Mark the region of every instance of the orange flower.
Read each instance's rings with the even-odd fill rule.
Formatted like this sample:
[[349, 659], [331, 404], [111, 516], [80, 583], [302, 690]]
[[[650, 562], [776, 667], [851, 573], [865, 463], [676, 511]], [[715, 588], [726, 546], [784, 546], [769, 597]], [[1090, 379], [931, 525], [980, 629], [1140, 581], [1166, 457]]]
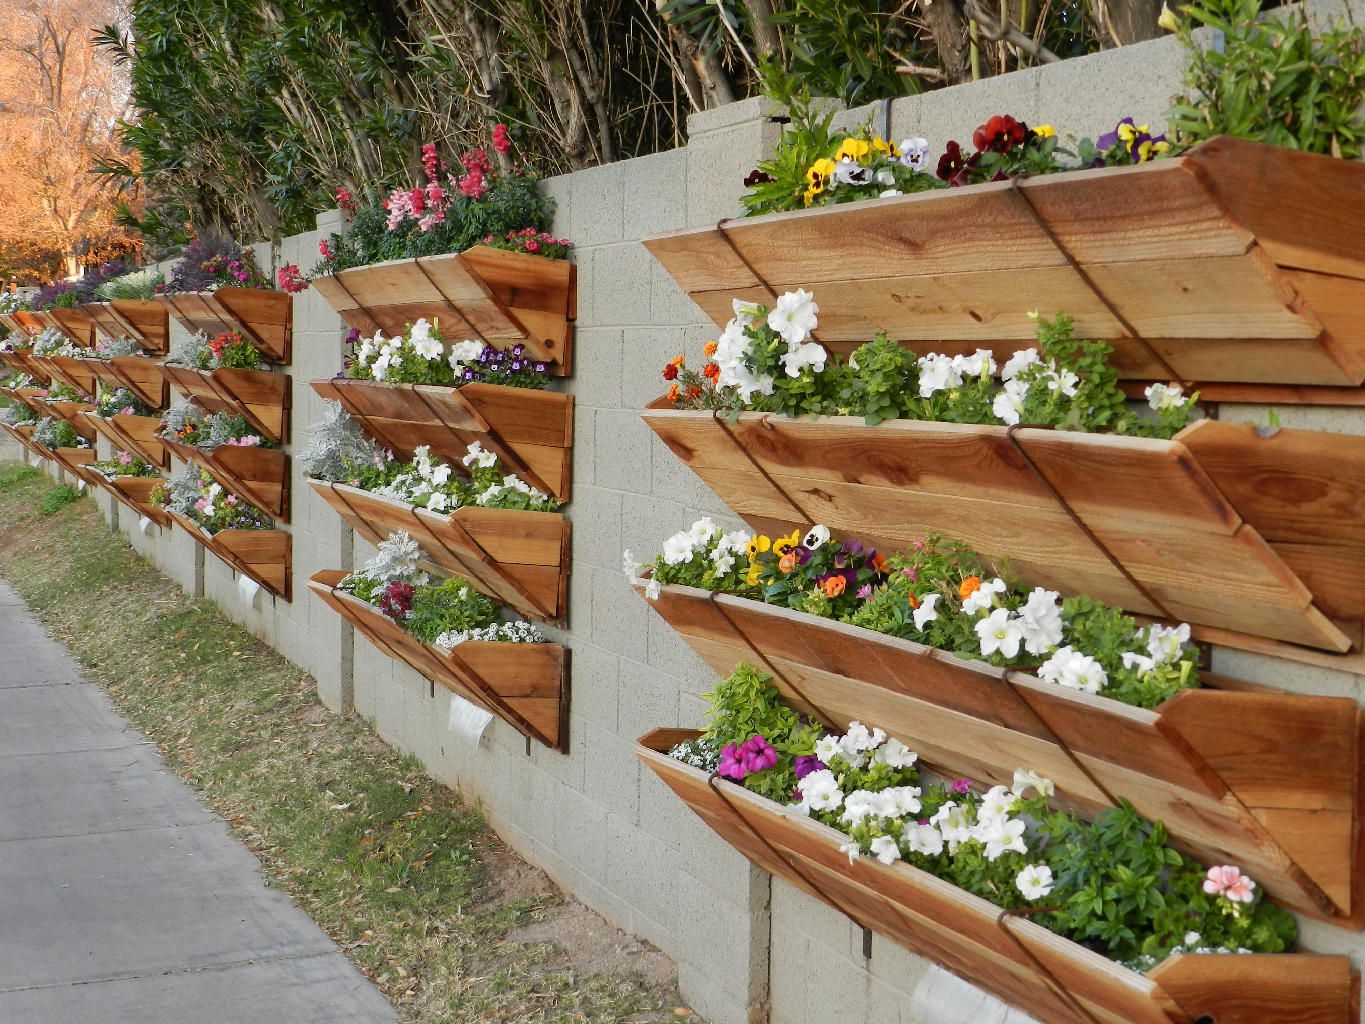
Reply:
[[685, 361], [685, 357], [682, 353], [672, 360], [672, 365], [681, 368]]
[[718, 349], [718, 343], [714, 341], [705, 344], [703, 348], [703, 354], [705, 358], [709, 359], [713, 357]]
[[675, 383], [670, 386], [670, 387], [667, 393], [667, 400], [671, 403], [677, 404], [680, 394], [679, 384]]
[[981, 579], [977, 576], [971, 576], [962, 581], [959, 588], [959, 595], [962, 600], [966, 600], [969, 596], [981, 587]]
[[686, 398], [694, 400], [700, 398], [702, 393], [700, 387], [696, 386], [689, 386], [685, 392]]
[[908, 601], [909, 607], [913, 610], [917, 610], [920, 606], [921, 603], [914, 593], [908, 594]]
[[820, 586], [826, 597], [833, 599], [843, 594], [846, 587], [846, 579], [841, 575], [835, 575], [827, 578], [821, 582]]
[[885, 572], [886, 566], [886, 559], [879, 553], [875, 553], [868, 563], [874, 571], [880, 574]]
[[789, 551], [780, 558], [779, 565], [779, 569], [783, 574], [787, 574], [794, 570], [796, 566], [796, 556], [794, 552]]
[[703, 368], [702, 374], [713, 381], [719, 380], [720, 372], [720, 368], [715, 362], [708, 362]]

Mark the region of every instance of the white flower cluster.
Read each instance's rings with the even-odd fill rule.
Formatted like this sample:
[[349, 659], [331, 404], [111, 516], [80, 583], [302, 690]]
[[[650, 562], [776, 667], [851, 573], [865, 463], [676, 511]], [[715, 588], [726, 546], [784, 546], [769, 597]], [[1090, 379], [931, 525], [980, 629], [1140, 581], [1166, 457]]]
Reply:
[[356, 361], [375, 381], [382, 381], [388, 377], [391, 369], [400, 366], [409, 354], [428, 362], [446, 359], [451, 368], [458, 371], [466, 364], [477, 362], [486, 347], [482, 341], [467, 340], [452, 344], [447, 355], [445, 342], [435, 333], [433, 324], [425, 318], [421, 318], [411, 325], [407, 334], [385, 338], [381, 330], [372, 336], [361, 338], [355, 352]]
[[[824, 370], [828, 352], [820, 344], [807, 340], [816, 327], [818, 308], [811, 292], [800, 289], [781, 295], [767, 317], [767, 325], [781, 336], [788, 346], [780, 359], [788, 377], [795, 378], [808, 366], [818, 373]], [[766, 375], [756, 375], [744, 364], [751, 342], [745, 330], [756, 322], [759, 306], [736, 299], [733, 303], [734, 316], [718, 340], [714, 359], [720, 371], [717, 387], [735, 387], [746, 403], [754, 393], [769, 395], [773, 394], [773, 377]]]
[[[1037, 674], [1042, 680], [1091, 693], [1098, 693], [1108, 682], [1107, 673], [1097, 661], [1067, 645], [1057, 649], [1047, 661], [1040, 665]], [[1190, 640], [1190, 626], [1183, 623], [1172, 628], [1153, 624], [1137, 634], [1139, 641], [1145, 640], [1147, 653], [1127, 652], [1122, 655], [1123, 665], [1143, 675], [1157, 668], [1179, 662], [1184, 655], [1184, 645]]]
[[[947, 801], [926, 822], [920, 818], [922, 789], [915, 786], [895, 786], [876, 791], [859, 789], [844, 793], [840, 781], [848, 774], [823, 767], [800, 780], [801, 801], [791, 806], [805, 814], [838, 812], [838, 822], [851, 829], [870, 824], [875, 835], [864, 852], [855, 840], [840, 847], [852, 860], [866, 851], [887, 866], [912, 853], [938, 857], [946, 849], [951, 857], [967, 846], [979, 847], [986, 860], [994, 861], [1007, 852], [1028, 854], [1025, 820], [1011, 816], [1030, 789], [1049, 798], [1055, 790], [1051, 781], [1033, 772], [1016, 771], [1012, 788], [997, 786], [988, 791], [976, 807], [967, 802]], [[854, 770], [872, 762], [905, 769], [915, 764], [918, 755], [879, 729], [868, 730], [863, 724], [854, 721], [843, 736], [827, 736], [816, 743], [815, 754], [825, 765], [843, 764]], [[1015, 885], [1026, 900], [1037, 900], [1052, 891], [1052, 871], [1044, 862], [1027, 865], [1016, 877]]]
[[442, 489], [450, 480], [452, 469], [449, 465], [431, 457], [429, 446], [424, 445], [416, 448], [409, 466], [398, 474], [390, 483], [375, 489], [375, 493], [411, 504], [424, 506], [436, 511], [444, 510], [452, 504], [450, 497]]
[[87, 350], [82, 349], [73, 344], [59, 329], [49, 327], [44, 329], [34, 340], [32, 347], [33, 354], [42, 357], [69, 357], [78, 358], [89, 354]]
[[646, 579], [640, 575], [644, 565], [635, 560], [634, 554], [629, 548], [623, 552], [623, 572], [631, 586], [643, 586], [647, 600], [657, 600], [661, 594], [662, 588], [660, 581], [652, 577]]
[[938, 392], [962, 386], [965, 380], [995, 375], [997, 365], [990, 350], [980, 349], [970, 356], [957, 355], [952, 357], [939, 353], [932, 353], [918, 359], [919, 377], [919, 396], [928, 399]]
[[502, 482], [493, 484], [476, 496], [475, 500], [478, 505], [485, 507], [497, 507], [503, 503], [509, 493], [518, 493], [528, 496], [532, 502], [539, 503], [549, 502], [549, 496], [537, 489], [529, 485], [513, 474], [504, 475]]
[[485, 627], [461, 631], [451, 631], [440, 634], [435, 641], [435, 645], [448, 651], [466, 642], [531, 643], [543, 643], [547, 638], [530, 622], [523, 619], [510, 622], [497, 622]]
[[689, 562], [699, 555], [710, 558], [717, 575], [724, 575], [734, 568], [737, 555], [745, 551], [753, 535], [742, 529], [727, 533], [723, 532], [711, 517], [703, 517], [692, 525], [688, 530], [679, 532], [666, 540], [663, 547], [663, 558], [668, 565], [677, 565]]

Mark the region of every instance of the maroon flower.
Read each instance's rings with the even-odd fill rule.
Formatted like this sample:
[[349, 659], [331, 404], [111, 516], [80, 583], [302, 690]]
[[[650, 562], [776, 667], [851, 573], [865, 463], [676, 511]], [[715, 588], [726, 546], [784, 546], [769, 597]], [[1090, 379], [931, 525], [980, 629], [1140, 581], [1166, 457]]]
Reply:
[[383, 588], [380, 594], [378, 605], [382, 613], [394, 620], [400, 622], [406, 618], [411, 610], [415, 588], [410, 584], [398, 581], [390, 581]]
[[775, 180], [772, 176], [756, 168], [749, 173], [744, 180], [743, 184], [747, 187], [753, 187], [757, 185], [771, 183]]
[[998, 115], [991, 118], [984, 124], [978, 127], [973, 134], [973, 143], [978, 151], [1004, 153], [1025, 142], [1029, 134], [1027, 125], [1008, 115]]

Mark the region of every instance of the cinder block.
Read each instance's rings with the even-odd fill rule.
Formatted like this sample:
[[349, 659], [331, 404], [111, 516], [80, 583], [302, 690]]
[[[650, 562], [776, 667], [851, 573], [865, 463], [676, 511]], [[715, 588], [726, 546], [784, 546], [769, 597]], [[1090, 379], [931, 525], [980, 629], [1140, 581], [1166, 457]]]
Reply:
[[766, 132], [762, 124], [755, 122], [743, 122], [732, 127], [692, 137], [688, 147], [687, 186], [688, 225], [694, 227], [716, 224], [720, 219], [737, 217], [742, 212], [737, 198], [744, 192], [743, 180], [765, 154], [768, 139], [777, 132]]
[[[719, 330], [693, 301], [678, 285], [659, 262], [651, 256], [650, 278], [651, 282], [650, 313], [650, 323], [662, 325], [673, 324], [705, 324], [711, 334], [718, 335]], [[694, 350], [689, 355], [693, 360], [700, 359], [700, 350]]]
[[[689, 508], [701, 509], [703, 515], [710, 515], [715, 518], [734, 516], [731, 510], [698, 476], [651, 431], [650, 444], [652, 467], [652, 492], [657, 498]], [[662, 536], [655, 541], [655, 545], [662, 544]], [[690, 518], [685, 525], [690, 525]]]
[[677, 149], [632, 159], [621, 164], [624, 196], [624, 235], [626, 239], [643, 238], [684, 227], [687, 219], [686, 196], [687, 159], [685, 149]]
[[570, 237], [570, 241], [576, 241], [572, 236], [571, 205], [571, 195], [573, 178], [573, 174], [564, 174], [540, 180], [539, 187], [542, 194], [551, 200], [554, 206], [553, 233], [560, 237]]
[[580, 310], [585, 298], [590, 302], [591, 320], [579, 320], [583, 326], [610, 326], [649, 324], [650, 308], [650, 275], [653, 258], [637, 240], [595, 248], [592, 253], [592, 295], [580, 295]]
[[[613, 733], [618, 732], [619, 674], [620, 656], [585, 640], [572, 645], [572, 685], [570, 710], [571, 716]], [[582, 752], [571, 742], [572, 760], [582, 761]], [[576, 734], [581, 735], [581, 730], [575, 730]]]
[[557, 853], [576, 868], [600, 883], [606, 883], [607, 845], [607, 808], [571, 789], [555, 786], [553, 801], [553, 831], [550, 843]]
[[[575, 403], [597, 408], [612, 408], [618, 405], [621, 392], [623, 375], [637, 373], [638, 363], [632, 358], [628, 369], [623, 358], [622, 331], [618, 328], [581, 328], [576, 331], [574, 342], [574, 376], [571, 389], [575, 397]], [[598, 249], [598, 257], [611, 250]]]
[[[972, 131], [990, 117], [999, 114], [1008, 114], [1031, 124], [1049, 123], [1057, 117], [1057, 103], [1050, 108], [1040, 102], [1038, 69], [1030, 68], [976, 82], [935, 91], [923, 96], [917, 126], [905, 132], [929, 139], [932, 154], [939, 155], [950, 138], [969, 146]], [[1074, 88], [1082, 89], [1078, 82]]]
[[618, 555], [615, 565], [610, 567], [621, 571], [623, 550], [630, 550], [639, 563], [650, 563], [661, 550], [664, 542], [670, 535], [690, 526], [692, 520], [688, 519], [685, 507], [679, 502], [638, 494], [628, 493], [623, 496], [622, 527]]
[[[632, 411], [637, 415], [650, 403], [665, 393], [668, 386], [662, 376], [664, 365], [681, 354], [687, 356], [689, 363], [700, 367], [701, 349], [687, 349], [682, 328], [667, 326], [648, 326], [624, 329], [624, 348], [627, 358], [620, 391], [612, 405]], [[662, 324], [668, 321], [656, 320]]]
[[621, 528], [623, 495], [619, 492], [588, 486], [576, 486], [570, 508], [572, 521], [576, 524], [572, 531], [573, 564], [575, 569], [589, 564], [609, 571], [618, 569], [621, 564]]
[[1052, 123], [1062, 137], [1095, 137], [1112, 129], [1119, 119], [1131, 115], [1138, 124], [1150, 124], [1154, 130], [1163, 130], [1172, 99], [1181, 89], [1181, 77], [1188, 63], [1188, 55], [1175, 38], [1168, 36], [1038, 68], [1038, 110], [1028, 123]]
[[742, 125], [761, 123], [770, 119], [778, 110], [778, 106], [765, 96], [759, 95], [742, 100], [690, 114], [687, 121], [689, 148], [703, 135]]
[[647, 629], [646, 616], [651, 613], [636, 596], [621, 572], [609, 573], [602, 570], [579, 568], [574, 577], [590, 573], [592, 590], [591, 635], [593, 642], [624, 656], [638, 654]]
[[640, 764], [635, 755], [635, 743], [586, 723], [579, 752], [585, 759], [585, 786], [593, 801], [604, 809], [612, 811], [627, 821], [634, 823], [639, 818]]
[[[653, 435], [640, 418], [637, 410], [598, 410], [595, 415], [595, 465], [594, 481], [600, 487], [638, 493], [650, 490], [650, 439]], [[576, 436], [576, 446], [583, 444], [586, 438]]]
[[[654, 728], [677, 728], [679, 711], [679, 694], [676, 680], [667, 674], [637, 661], [622, 659], [619, 668], [619, 687], [620, 699], [618, 731], [622, 738], [633, 742]], [[651, 638], [653, 634], [653, 621], [651, 621]]]
[[593, 443], [595, 427], [595, 409], [576, 402], [574, 413], [574, 445], [572, 453], [572, 482], [574, 487], [593, 484], [595, 480], [595, 461], [596, 449]]
[[570, 176], [570, 219], [571, 229], [570, 240], [579, 248], [620, 241], [623, 237], [623, 189], [622, 166], [619, 162], [580, 171]]

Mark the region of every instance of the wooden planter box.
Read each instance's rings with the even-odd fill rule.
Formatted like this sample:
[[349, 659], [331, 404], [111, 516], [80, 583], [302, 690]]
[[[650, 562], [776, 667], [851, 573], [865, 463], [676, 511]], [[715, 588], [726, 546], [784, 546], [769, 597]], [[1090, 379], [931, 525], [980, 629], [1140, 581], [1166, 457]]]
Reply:
[[169, 384], [155, 361], [143, 356], [121, 356], [106, 360], [92, 357], [80, 360], [88, 372], [110, 389], [126, 388], [153, 409], [163, 409], [169, 405]]
[[32, 337], [36, 337], [45, 327], [53, 325], [51, 320], [43, 314], [32, 311], [22, 310], [10, 314], [23, 332]]
[[25, 336], [27, 332], [16, 317], [14, 313], [0, 313], [0, 323], [7, 331]]
[[236, 571], [254, 580], [270, 593], [288, 602], [292, 600], [292, 548], [290, 534], [280, 530], [226, 530], [210, 535], [189, 518], [167, 510], [167, 515], [199, 543]]
[[1181, 954], [1170, 958], [1143, 976], [1020, 916], [1003, 914], [999, 908], [903, 861], [886, 866], [867, 856], [851, 862], [839, 848], [848, 838], [823, 824], [668, 757], [666, 750], [698, 733], [671, 729], [653, 731], [639, 741], [638, 755], [707, 825], [757, 866], [812, 895], [867, 928], [969, 980], [1040, 1020], [1060, 1024], [1286, 1024], [1354, 1024], [1358, 1010], [1358, 978], [1346, 957], [1305, 954]]
[[311, 479], [311, 485], [359, 535], [376, 546], [396, 530], [406, 530], [421, 546], [437, 566], [470, 579], [477, 587], [524, 615], [563, 626], [567, 622], [570, 525], [561, 514], [465, 507], [448, 514], [434, 512], [347, 485]]
[[54, 418], [62, 419], [69, 423], [80, 436], [93, 444], [96, 432], [89, 419], [83, 414], [92, 410], [93, 406], [86, 403], [76, 402], [53, 402], [43, 401], [38, 411]]
[[246, 499], [274, 517], [288, 522], [290, 510], [289, 493], [289, 456], [281, 449], [222, 445], [210, 450], [162, 437], [163, 447], [182, 460], [200, 466], [228, 491]]
[[0, 360], [12, 369], [26, 373], [32, 377], [36, 382], [46, 385], [50, 382], [50, 376], [45, 369], [39, 366], [30, 349], [0, 352]]
[[212, 337], [230, 330], [255, 343], [266, 361], [286, 364], [291, 362], [292, 332], [292, 298], [288, 293], [273, 290], [224, 287], [212, 292], [184, 292], [162, 294], [158, 299], [175, 319], [191, 333], [203, 331]]
[[63, 448], [51, 449], [51, 456], [68, 472], [79, 479], [89, 482], [89, 473], [86, 467], [92, 462], [96, 460], [97, 455], [93, 448]]
[[1210, 687], [1182, 692], [1151, 711], [1041, 681], [1021, 669], [1013, 672], [868, 630], [749, 599], [668, 585], [651, 607], [722, 677], [745, 660], [769, 673], [787, 701], [842, 731], [854, 720], [875, 723], [945, 771], [1010, 786], [1015, 768], [1028, 767], [1055, 781], [1060, 799], [1085, 817], [1126, 798], [1146, 817], [1164, 822], [1177, 845], [1206, 863], [1238, 863], [1282, 903], [1308, 914], [1357, 928], [1365, 926], [1365, 875], [1358, 871], [1356, 781], [1362, 777], [1361, 715], [1352, 699], [1291, 695], [1206, 675]]
[[93, 398], [95, 394], [95, 376], [82, 358], [53, 356], [47, 357], [39, 357], [33, 356], [32, 361], [47, 374], [50, 380], [59, 381], [73, 388], [85, 396]]
[[[775, 294], [800, 287], [812, 291], [819, 306], [819, 340], [836, 351], [849, 351], [881, 330], [918, 351], [971, 352], [982, 345], [1006, 354], [1034, 340], [1028, 310], [1063, 311], [1077, 318], [1077, 336], [1110, 341], [1121, 376], [1145, 380], [1177, 377], [1195, 383], [1207, 401], [1305, 401], [1293, 384], [1355, 388], [1365, 381], [1365, 331], [1356, 312], [1365, 298], [1365, 244], [1340, 230], [1340, 224], [1365, 211], [1365, 168], [1356, 163], [1221, 137], [1176, 158], [1130, 167], [1082, 171], [966, 187], [725, 222], [721, 227], [676, 232], [644, 242], [675, 280], [718, 325], [728, 321], [734, 296], [771, 304]], [[1135, 340], [1111, 307], [1163, 357], [1168, 369]]]
[[165, 470], [170, 469], [170, 453], [160, 437], [161, 420], [153, 416], [121, 415], [106, 418], [98, 416], [93, 412], [85, 412], [84, 418], [97, 432], [105, 437], [115, 448], [141, 457], [153, 465]]
[[211, 372], [159, 362], [158, 369], [169, 382], [208, 411], [241, 414], [268, 438], [282, 443], [287, 441], [291, 398], [290, 375], [268, 371], [221, 368]]
[[150, 355], [165, 355], [168, 349], [169, 329], [169, 317], [167, 305], [156, 300], [116, 300], [91, 303], [81, 307], [89, 312], [98, 330], [111, 340], [127, 337], [139, 342]]
[[743, 413], [734, 425], [706, 413], [651, 408], [643, 417], [660, 438], [737, 513], [764, 531], [820, 523], [890, 553], [935, 532], [964, 541], [990, 559], [1009, 558], [1010, 570], [1027, 583], [1096, 598], [1140, 613], [1189, 621], [1204, 639], [1254, 649], [1267, 648], [1266, 638], [1337, 653], [1360, 648], [1365, 599], [1360, 574], [1365, 554], [1365, 438], [1287, 429], [1262, 438], [1252, 426], [1204, 420], [1166, 441], [1040, 429], [1017, 430], [1012, 444], [1004, 427], [896, 420], [869, 427], [857, 418], [792, 419]]
[[553, 375], [568, 375], [572, 369], [573, 321], [576, 315], [576, 269], [566, 260], [555, 260], [478, 245], [462, 253], [396, 260], [347, 270], [310, 282], [350, 326], [369, 336], [381, 330], [387, 335], [400, 334], [419, 318], [438, 321], [441, 334], [450, 342], [478, 338], [501, 350], [520, 343], [534, 359], [545, 361]]
[[87, 470], [87, 478], [103, 487], [120, 503], [141, 517], [145, 517], [162, 529], [169, 528], [171, 521], [170, 515], [164, 507], [151, 500], [151, 493], [162, 483], [161, 478], [129, 476], [110, 479], [92, 470]]
[[45, 388], [30, 387], [26, 388], [13, 389], [13, 393], [17, 399], [41, 415], [48, 415], [48, 408], [45, 398], [47, 392]]
[[473, 382], [460, 388], [431, 385], [395, 384], [338, 378], [311, 381], [312, 388], [323, 398], [339, 402], [376, 440], [398, 454], [409, 458], [415, 449], [426, 444], [434, 454], [459, 467], [472, 441], [495, 453], [506, 468], [532, 486], [562, 501], [569, 500], [574, 399], [572, 395]]
[[58, 308], [48, 311], [55, 325], [75, 344], [80, 346], [93, 347], [95, 340], [95, 320], [87, 308], [82, 306], [71, 308]]
[[448, 653], [418, 641], [376, 608], [335, 587], [348, 574], [341, 570], [326, 570], [312, 575], [309, 588], [387, 655], [404, 662], [433, 683], [438, 683], [505, 721], [527, 737], [564, 753], [568, 743], [568, 650], [558, 644], [465, 642]]

